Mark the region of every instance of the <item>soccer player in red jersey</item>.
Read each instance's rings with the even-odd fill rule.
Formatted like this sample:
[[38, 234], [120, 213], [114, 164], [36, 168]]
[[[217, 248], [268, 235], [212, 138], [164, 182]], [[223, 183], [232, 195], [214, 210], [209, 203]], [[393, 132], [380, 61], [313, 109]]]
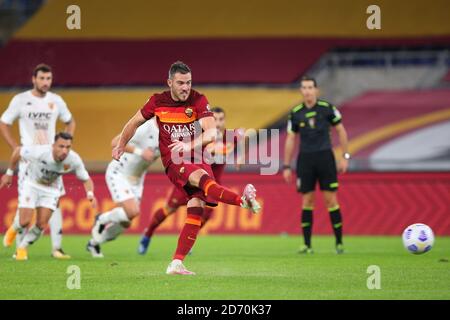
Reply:
[[247, 184], [244, 189], [242, 197], [216, 182], [210, 166], [203, 157], [205, 146], [214, 141], [217, 137], [215, 121], [205, 96], [191, 89], [192, 77], [190, 68], [179, 60], [170, 67], [167, 83], [170, 90], [152, 96], [146, 103], [127, 123], [123, 129], [117, 145], [113, 150], [112, 155], [114, 159], [119, 160], [124, 151], [126, 145], [138, 127], [151, 118], [156, 117], [160, 132], [159, 143], [162, 161], [167, 175], [172, 183], [189, 198], [187, 205], [187, 217], [183, 228], [180, 234], [176, 251], [166, 271], [167, 274], [194, 275], [184, 267], [183, 261], [195, 242], [200, 228], [205, 204], [216, 207], [217, 201], [238, 206], [249, 209], [255, 214], [260, 210], [260, 206], [256, 199], [256, 190], [253, 185]]
[[[244, 150], [244, 142], [242, 130], [226, 130], [225, 125], [225, 111], [219, 107], [211, 108], [215, 119], [217, 131], [217, 136], [216, 141], [207, 145], [206, 147], [214, 158], [214, 161], [211, 165], [212, 172], [217, 183], [222, 184], [222, 177], [225, 167], [225, 162], [226, 158], [236, 150], [238, 142], [242, 145], [242, 150]], [[166, 218], [177, 211], [179, 207], [187, 205], [189, 198], [177, 188], [173, 185], [169, 196], [165, 205], [157, 210], [153, 215], [150, 223], [140, 241], [138, 249], [138, 253], [142, 255], [146, 253], [153, 235], [155, 231]], [[204, 207], [202, 222], [200, 229], [203, 228], [214, 210], [210, 207]], [[239, 168], [240, 162], [236, 162], [236, 168]]]

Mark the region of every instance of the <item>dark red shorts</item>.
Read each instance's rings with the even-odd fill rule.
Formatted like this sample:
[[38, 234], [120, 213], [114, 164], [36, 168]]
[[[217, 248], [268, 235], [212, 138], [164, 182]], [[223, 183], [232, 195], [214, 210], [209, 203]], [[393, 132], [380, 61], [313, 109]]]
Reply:
[[187, 205], [189, 198], [187, 197], [185, 192], [174, 186], [173, 186], [171, 190], [171, 192], [168, 198], [167, 203], [170, 208], [177, 208], [181, 206]]
[[[173, 186], [170, 194], [168, 198], [167, 203], [171, 208], [177, 208], [180, 206], [185, 206], [189, 200], [189, 198], [186, 194], [185, 191]], [[225, 165], [223, 164], [212, 164], [211, 167], [214, 177], [217, 182], [217, 183], [221, 184], [221, 179], [224, 171]]]
[[171, 163], [166, 169], [166, 173], [169, 179], [174, 185], [177, 190], [176, 192], [179, 194], [184, 194], [187, 199], [198, 198], [204, 201], [207, 205], [212, 206], [217, 206], [217, 202], [209, 197], [205, 196], [204, 192], [199, 188], [188, 185], [188, 181], [190, 174], [199, 169], [202, 169], [206, 171], [210, 177], [214, 179], [214, 175], [210, 165], [202, 163], [200, 164], [175, 164]]
[[222, 176], [225, 168], [225, 164], [212, 164], [211, 167], [212, 171], [214, 175], [214, 178], [218, 184], [222, 184]]

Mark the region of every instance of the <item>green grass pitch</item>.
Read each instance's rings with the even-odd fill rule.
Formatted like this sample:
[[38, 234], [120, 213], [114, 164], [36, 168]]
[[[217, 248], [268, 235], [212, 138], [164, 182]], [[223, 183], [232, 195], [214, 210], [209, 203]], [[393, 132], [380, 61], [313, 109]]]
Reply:
[[[346, 253], [342, 255], [334, 254], [333, 237], [319, 236], [313, 237], [314, 255], [300, 255], [296, 253], [300, 240], [299, 236], [200, 236], [192, 254], [184, 260], [187, 267], [196, 272], [197, 276], [166, 276], [165, 271], [177, 242], [177, 236], [155, 236], [147, 256], [139, 256], [136, 252], [139, 237], [126, 235], [103, 246], [105, 259], [92, 259], [85, 250], [86, 236], [64, 236], [64, 249], [73, 256], [71, 260], [59, 261], [50, 258], [50, 237], [45, 237], [29, 248], [29, 261], [17, 262], [11, 259], [12, 249], [0, 248], [0, 299], [450, 299], [450, 261], [450, 237], [437, 237], [433, 250], [425, 254], [416, 256], [404, 251], [400, 237], [345, 237]], [[81, 288], [72, 290], [67, 289], [67, 268], [71, 265], [77, 265], [81, 271]], [[369, 276], [366, 269], [371, 265], [379, 265], [381, 273], [381, 289], [367, 289], [367, 280]]]

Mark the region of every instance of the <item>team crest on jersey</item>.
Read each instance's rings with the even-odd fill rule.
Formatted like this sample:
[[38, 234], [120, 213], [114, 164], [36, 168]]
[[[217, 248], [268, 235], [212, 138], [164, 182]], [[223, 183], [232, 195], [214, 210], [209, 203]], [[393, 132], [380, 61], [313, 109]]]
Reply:
[[64, 171], [68, 171], [70, 168], [71, 167], [70, 164], [65, 164], [63, 165]]
[[185, 171], [185, 167], [181, 167], [179, 171], [180, 174], [183, 174]]
[[192, 117], [193, 113], [193, 109], [191, 108], [186, 108], [185, 110], [185, 114], [190, 118]]
[[315, 118], [310, 118], [308, 121], [309, 125], [311, 128], [315, 128]]
[[50, 102], [49, 101], [48, 106], [50, 109], [51, 110], [53, 110], [54, 106], [54, 103]]

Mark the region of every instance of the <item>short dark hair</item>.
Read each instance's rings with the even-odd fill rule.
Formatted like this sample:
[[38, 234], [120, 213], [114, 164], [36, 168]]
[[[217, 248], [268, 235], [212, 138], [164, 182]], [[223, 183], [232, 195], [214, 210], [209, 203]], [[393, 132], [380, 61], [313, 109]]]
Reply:
[[184, 63], [181, 61], [175, 61], [171, 66], [169, 70], [169, 79], [172, 79], [175, 74], [178, 73], [184, 74], [191, 73], [191, 70], [188, 65]]
[[210, 110], [211, 112], [216, 113], [224, 113], [225, 115], [225, 110], [222, 108], [218, 106], [214, 107], [213, 106]]
[[314, 87], [317, 87], [317, 82], [315, 78], [308, 76], [303, 76], [301, 79], [300, 83], [302, 83], [304, 81], [312, 81], [314, 85]]
[[73, 140], [73, 136], [70, 134], [66, 132], [60, 132], [56, 134], [55, 137], [54, 141], [56, 141], [60, 138], [66, 140]]
[[41, 71], [45, 73], [50, 72], [52, 72], [52, 69], [49, 65], [42, 63], [36, 66], [33, 71], [33, 76], [36, 77], [39, 71]]

